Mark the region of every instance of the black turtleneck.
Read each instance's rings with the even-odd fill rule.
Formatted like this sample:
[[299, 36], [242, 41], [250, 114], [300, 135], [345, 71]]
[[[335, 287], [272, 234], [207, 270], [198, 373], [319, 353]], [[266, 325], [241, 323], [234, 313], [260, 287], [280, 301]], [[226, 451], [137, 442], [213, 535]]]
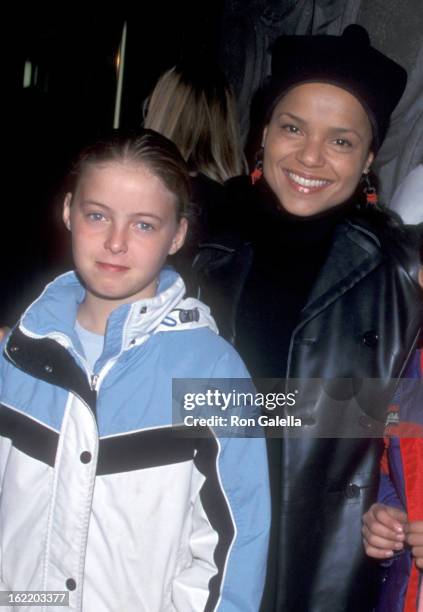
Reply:
[[262, 179], [251, 191], [251, 199], [248, 205], [247, 232], [253, 246], [253, 262], [242, 293], [237, 316], [237, 347], [253, 377], [285, 377], [287, 358], [291, 336], [312, 287], [328, 253], [335, 228], [352, 208], [352, 203], [346, 203], [312, 216], [299, 217], [284, 211], [266, 183]]

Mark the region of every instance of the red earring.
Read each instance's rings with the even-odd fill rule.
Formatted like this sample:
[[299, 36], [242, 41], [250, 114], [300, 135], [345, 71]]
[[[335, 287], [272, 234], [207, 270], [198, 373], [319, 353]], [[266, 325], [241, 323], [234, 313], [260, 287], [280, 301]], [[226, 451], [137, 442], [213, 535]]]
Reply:
[[250, 174], [250, 178], [252, 185], [253, 185], [261, 179], [263, 175], [263, 146], [261, 146], [261, 148], [256, 155], [256, 159], [254, 168]]
[[363, 173], [364, 183], [364, 188], [363, 190], [366, 196], [366, 201], [368, 205], [376, 205], [378, 202], [378, 196], [376, 188], [372, 184], [369, 177], [368, 172]]

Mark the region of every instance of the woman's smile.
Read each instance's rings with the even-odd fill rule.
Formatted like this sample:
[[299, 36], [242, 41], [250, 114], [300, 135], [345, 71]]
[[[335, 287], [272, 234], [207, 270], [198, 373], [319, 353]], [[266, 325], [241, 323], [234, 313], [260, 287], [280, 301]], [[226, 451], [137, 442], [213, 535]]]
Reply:
[[302, 173], [301, 174], [287, 169], [282, 169], [287, 178], [291, 187], [295, 190], [301, 193], [306, 194], [311, 194], [320, 191], [330, 185], [332, 181], [326, 179], [313, 176], [308, 176]]

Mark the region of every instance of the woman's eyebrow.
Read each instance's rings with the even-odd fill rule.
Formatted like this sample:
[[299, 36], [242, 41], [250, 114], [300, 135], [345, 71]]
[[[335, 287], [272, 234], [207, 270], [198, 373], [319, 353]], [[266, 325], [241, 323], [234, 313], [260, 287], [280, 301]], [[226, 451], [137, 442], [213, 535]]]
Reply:
[[355, 134], [360, 140], [364, 140], [361, 134], [354, 128], [339, 127], [333, 126], [335, 127], [330, 128], [330, 131], [335, 134], [343, 134], [350, 133]]
[[306, 121], [300, 117], [292, 113], [284, 111], [281, 111], [278, 115], [278, 119], [279, 119], [283, 116], [285, 116], [293, 120], [302, 124], [306, 123]]

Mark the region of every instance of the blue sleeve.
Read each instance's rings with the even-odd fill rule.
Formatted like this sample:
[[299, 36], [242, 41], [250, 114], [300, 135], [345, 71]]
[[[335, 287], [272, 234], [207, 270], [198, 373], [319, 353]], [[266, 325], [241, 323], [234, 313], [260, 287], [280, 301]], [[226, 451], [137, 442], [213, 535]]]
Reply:
[[378, 493], [377, 501], [388, 506], [394, 507], [401, 510], [406, 511], [400, 499], [389, 475], [382, 473], [381, 475]]
[[227, 563], [220, 603], [217, 609], [221, 612], [256, 612], [259, 608], [265, 581], [268, 541], [270, 525], [270, 502], [266, 450], [264, 438], [228, 438], [223, 446], [220, 462], [222, 484], [228, 499], [236, 530], [234, 540]]

